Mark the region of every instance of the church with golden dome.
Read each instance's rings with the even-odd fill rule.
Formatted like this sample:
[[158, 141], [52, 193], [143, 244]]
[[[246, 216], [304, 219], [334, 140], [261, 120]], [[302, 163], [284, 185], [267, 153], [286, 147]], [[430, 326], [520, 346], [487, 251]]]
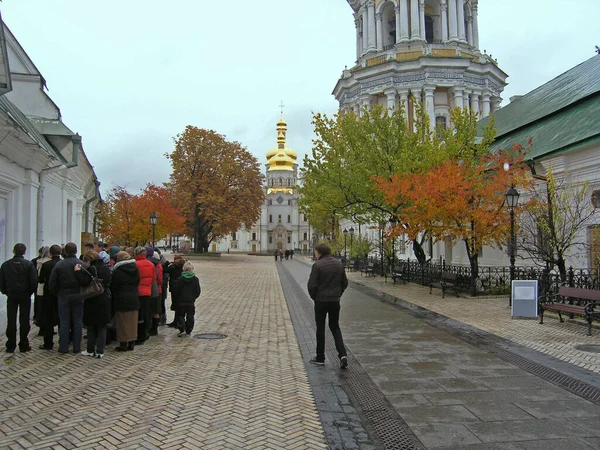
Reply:
[[296, 151], [287, 146], [287, 123], [283, 120], [283, 112], [276, 126], [277, 136], [276, 146], [266, 152], [265, 195], [265, 202], [261, 208], [260, 220], [250, 229], [244, 228], [213, 245], [213, 251], [226, 252], [241, 252], [272, 253], [277, 249], [284, 250], [309, 251], [310, 236], [311, 232], [308, 217], [299, 212], [298, 201], [298, 167]]

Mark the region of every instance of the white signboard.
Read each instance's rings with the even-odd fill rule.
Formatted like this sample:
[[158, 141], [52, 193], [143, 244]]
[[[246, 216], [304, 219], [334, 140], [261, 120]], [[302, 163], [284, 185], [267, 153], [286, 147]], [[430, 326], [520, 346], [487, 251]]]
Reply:
[[512, 300], [512, 317], [531, 318], [536, 318], [538, 315], [538, 280], [516, 280], [512, 282], [511, 296]]

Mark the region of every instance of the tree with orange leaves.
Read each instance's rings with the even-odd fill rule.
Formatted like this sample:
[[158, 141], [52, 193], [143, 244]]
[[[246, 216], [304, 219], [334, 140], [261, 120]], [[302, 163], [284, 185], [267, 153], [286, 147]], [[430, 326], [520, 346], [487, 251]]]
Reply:
[[[523, 162], [525, 150], [517, 145], [510, 151], [489, 153], [488, 149], [493, 137], [493, 129], [486, 130], [486, 137], [479, 143], [475, 142], [476, 118], [468, 111], [453, 110], [452, 115], [455, 131], [446, 133], [445, 142], [452, 157], [425, 170], [396, 174], [389, 179], [376, 178], [377, 184], [390, 206], [404, 205], [398, 219], [401, 224], [409, 224], [407, 228], [399, 226], [393, 233], [401, 234], [408, 233], [413, 240], [418, 234], [428, 233], [434, 241], [464, 242], [471, 267], [471, 293], [476, 296], [479, 268], [478, 263], [479, 253], [484, 246], [502, 246], [508, 239], [510, 222], [508, 209], [505, 205], [505, 193], [511, 185], [518, 184], [522, 186], [528, 184], [527, 169]], [[512, 167], [507, 172], [503, 167]]]

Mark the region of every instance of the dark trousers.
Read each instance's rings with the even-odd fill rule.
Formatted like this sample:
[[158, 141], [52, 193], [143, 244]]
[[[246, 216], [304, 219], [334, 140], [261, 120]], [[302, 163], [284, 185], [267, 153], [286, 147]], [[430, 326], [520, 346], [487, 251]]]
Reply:
[[58, 300], [59, 322], [60, 320], [59, 331], [59, 350], [65, 354], [69, 348], [69, 342], [72, 341], [73, 345], [73, 351], [78, 354], [81, 350], [82, 330], [83, 322], [82, 324], [84, 303], [79, 294], [69, 294], [65, 295], [59, 295]]
[[194, 327], [195, 306], [182, 306], [177, 308], [177, 325], [181, 333], [184, 331], [190, 335]]
[[150, 330], [152, 324], [153, 310], [151, 302], [153, 301], [156, 302], [156, 298], [146, 297], [139, 297], [141, 307], [140, 308], [139, 316], [139, 320], [143, 322], [138, 324], [138, 341], [144, 341], [148, 339]]
[[105, 349], [106, 341], [106, 337], [107, 329], [105, 325], [100, 326], [96, 325], [88, 325], [87, 332], [87, 352], [92, 353], [103, 354]]
[[25, 349], [29, 347], [28, 334], [30, 330], [31, 296], [22, 295], [10, 295], [7, 299], [7, 324], [6, 335], [7, 339], [6, 346], [7, 350], [14, 351], [17, 345], [16, 339], [17, 327], [17, 313], [19, 316], [19, 329], [20, 333], [19, 349]]
[[347, 355], [342, 336], [341, 330], [339, 326], [339, 322], [340, 302], [322, 302], [316, 301], [315, 305], [316, 337], [317, 342], [316, 353], [317, 360], [321, 361], [325, 361], [325, 324], [327, 315], [329, 315], [329, 327], [333, 335], [337, 351], [340, 358]]
[[58, 300], [56, 296], [46, 295], [47, 296], [39, 297], [40, 304], [41, 302], [40, 311], [37, 320], [38, 326], [43, 327], [44, 335], [44, 348], [52, 349], [54, 345], [53, 339], [54, 331], [54, 326], [58, 324]]

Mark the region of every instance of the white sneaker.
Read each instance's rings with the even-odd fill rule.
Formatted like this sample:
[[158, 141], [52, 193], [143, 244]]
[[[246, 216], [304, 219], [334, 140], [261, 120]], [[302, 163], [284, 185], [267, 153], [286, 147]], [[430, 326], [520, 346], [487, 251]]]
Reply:
[[86, 351], [82, 351], [81, 354], [83, 356], [93, 356], [91, 357], [95, 356], [95, 353], [90, 353]]
[[178, 335], [178, 337], [185, 337], [188, 335], [184, 332], [180, 332]]
[[97, 355], [96, 353], [96, 357], [99, 359], [102, 359], [103, 357], [103, 353], [99, 353]]

